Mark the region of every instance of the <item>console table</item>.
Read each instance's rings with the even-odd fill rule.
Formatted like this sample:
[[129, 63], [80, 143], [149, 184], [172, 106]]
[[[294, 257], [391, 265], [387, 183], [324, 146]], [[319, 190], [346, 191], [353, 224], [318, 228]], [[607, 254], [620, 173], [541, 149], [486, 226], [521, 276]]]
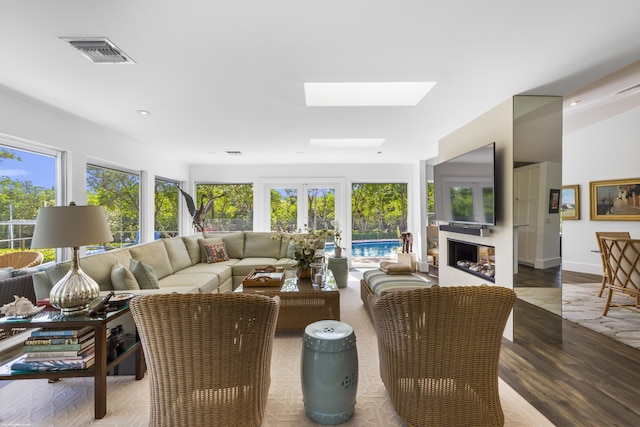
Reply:
[[133, 342], [127, 342], [127, 349], [112, 361], [107, 362], [107, 334], [108, 324], [122, 316], [131, 316], [128, 304], [118, 310], [102, 316], [92, 317], [63, 317], [59, 311], [44, 311], [26, 319], [20, 319], [0, 318], [0, 329], [9, 329], [17, 327], [34, 328], [45, 328], [78, 329], [88, 326], [93, 327], [95, 332], [95, 363], [92, 367], [82, 370], [56, 371], [10, 371], [12, 361], [0, 366], [0, 380], [42, 379], [54, 379], [76, 377], [94, 377], [94, 396], [95, 418], [100, 419], [105, 416], [107, 405], [107, 373], [135, 353], [135, 380], [141, 380], [144, 375], [144, 359], [137, 331]]

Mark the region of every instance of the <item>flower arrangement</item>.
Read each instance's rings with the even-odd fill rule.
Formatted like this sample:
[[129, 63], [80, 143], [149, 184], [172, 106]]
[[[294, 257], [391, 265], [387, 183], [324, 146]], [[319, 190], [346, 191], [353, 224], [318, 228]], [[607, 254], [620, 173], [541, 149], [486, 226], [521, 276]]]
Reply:
[[299, 268], [308, 268], [314, 261], [317, 258], [316, 251], [327, 238], [329, 236], [334, 236], [334, 230], [311, 230], [305, 224], [305, 232], [298, 230], [297, 235], [292, 236], [291, 243], [293, 246], [293, 258], [297, 261], [295, 266]]

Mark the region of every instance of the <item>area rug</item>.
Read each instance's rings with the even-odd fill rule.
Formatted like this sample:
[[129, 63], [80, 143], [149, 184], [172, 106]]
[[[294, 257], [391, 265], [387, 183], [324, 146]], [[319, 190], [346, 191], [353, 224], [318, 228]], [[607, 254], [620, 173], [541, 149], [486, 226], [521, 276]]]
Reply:
[[[93, 380], [85, 378], [70, 378], [51, 384], [44, 380], [29, 380], [0, 383], [0, 426], [54, 426], [69, 427], [93, 425], [100, 426], [147, 426], [149, 413], [149, 377], [137, 382], [130, 376], [108, 377], [108, 401], [106, 418], [99, 420], [93, 420]], [[360, 272], [352, 271], [349, 277], [348, 287], [341, 290], [341, 320], [354, 327], [359, 363], [359, 375], [355, 411], [352, 419], [340, 425], [349, 426], [405, 426], [402, 420], [396, 415], [379, 375], [377, 344], [372, 325], [359, 297], [359, 286]], [[300, 378], [300, 362], [302, 350], [301, 333], [277, 333], [272, 360], [271, 386], [263, 426], [273, 427], [316, 426], [305, 414], [303, 405]], [[500, 379], [500, 393], [507, 426], [524, 427], [553, 426], [550, 422], [531, 405]]]
[[[611, 307], [606, 317], [601, 315], [604, 308], [606, 299], [606, 291], [601, 298], [597, 296], [601, 285], [600, 283], [582, 283], [580, 284], [563, 284], [562, 293], [562, 317], [565, 319], [602, 334], [635, 348], [640, 349], [640, 313], [629, 309]], [[623, 297], [613, 296], [613, 302], [629, 303], [632, 299]]]
[[516, 293], [518, 298], [529, 303], [543, 308], [559, 316], [561, 315], [562, 307], [560, 300], [560, 295], [562, 291], [560, 288], [523, 287], [517, 287], [513, 289]]

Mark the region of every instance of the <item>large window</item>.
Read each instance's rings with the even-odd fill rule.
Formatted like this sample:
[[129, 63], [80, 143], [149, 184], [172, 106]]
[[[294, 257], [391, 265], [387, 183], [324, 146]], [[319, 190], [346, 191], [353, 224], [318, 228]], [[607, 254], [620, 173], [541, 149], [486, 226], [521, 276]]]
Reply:
[[155, 178], [154, 206], [154, 222], [155, 238], [166, 238], [178, 235], [178, 231], [179, 203], [180, 203], [178, 186], [177, 182], [159, 178]]
[[[54, 206], [56, 199], [56, 156], [17, 149], [7, 146], [0, 145], [0, 252], [24, 249], [29, 249], [38, 210], [40, 206]], [[39, 250], [45, 254], [45, 261], [51, 261], [54, 257], [54, 250]]]
[[117, 247], [132, 245], [139, 242], [139, 218], [140, 206], [139, 175], [124, 171], [93, 165], [87, 165], [87, 204], [104, 206], [114, 240], [110, 245]]
[[206, 205], [209, 200], [213, 199], [212, 207], [204, 221], [204, 227], [205, 231], [220, 231], [253, 230], [253, 184], [197, 184], [195, 201], [197, 210], [201, 204]]
[[407, 231], [407, 184], [399, 183], [353, 183], [352, 188], [352, 237], [354, 241], [363, 240], [399, 239], [402, 232]]

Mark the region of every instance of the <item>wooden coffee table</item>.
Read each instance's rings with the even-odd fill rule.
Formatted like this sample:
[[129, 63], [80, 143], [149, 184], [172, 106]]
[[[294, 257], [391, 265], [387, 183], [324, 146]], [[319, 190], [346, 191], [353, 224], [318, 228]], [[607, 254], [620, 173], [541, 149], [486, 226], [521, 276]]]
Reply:
[[314, 287], [310, 279], [297, 279], [295, 269], [287, 270], [284, 282], [281, 287], [244, 287], [240, 285], [234, 292], [257, 293], [272, 296], [280, 296], [281, 304], [276, 329], [278, 331], [293, 331], [304, 330], [306, 326], [319, 320], [340, 320], [340, 294], [332, 272], [328, 270], [326, 276], [326, 283], [324, 287]]

